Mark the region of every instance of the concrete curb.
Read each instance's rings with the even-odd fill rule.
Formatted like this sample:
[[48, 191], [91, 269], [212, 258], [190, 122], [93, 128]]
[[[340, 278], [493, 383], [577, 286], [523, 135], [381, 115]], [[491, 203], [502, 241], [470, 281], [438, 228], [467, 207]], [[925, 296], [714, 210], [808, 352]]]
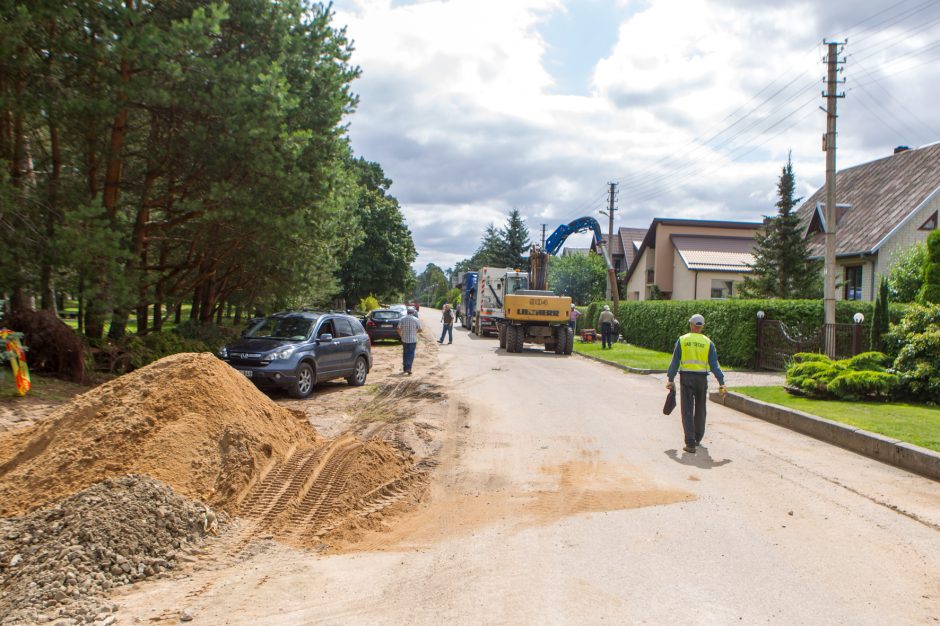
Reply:
[[649, 369], [644, 369], [636, 368], [609, 361], [575, 351], [573, 354], [576, 354], [581, 357], [585, 358], [626, 371], [630, 373], [644, 375], [663, 373], [667, 373], [667, 370]]
[[731, 391], [723, 398], [716, 392], [711, 392], [710, 399], [714, 402], [838, 446], [879, 461], [940, 481], [940, 453], [882, 435], [792, 409], [754, 399]]

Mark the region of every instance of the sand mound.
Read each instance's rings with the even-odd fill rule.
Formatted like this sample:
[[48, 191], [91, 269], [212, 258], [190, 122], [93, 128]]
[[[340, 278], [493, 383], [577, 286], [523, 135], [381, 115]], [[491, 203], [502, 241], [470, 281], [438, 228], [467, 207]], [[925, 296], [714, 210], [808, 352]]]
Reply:
[[76, 398], [35, 427], [0, 436], [0, 516], [15, 515], [75, 493], [101, 480], [128, 474], [145, 474], [165, 483], [187, 497], [198, 499], [228, 512], [235, 512], [241, 499], [258, 480], [265, 469], [289, 456], [295, 446], [317, 445], [320, 441], [304, 415], [278, 406], [234, 370], [210, 354], [175, 354], [96, 388]]

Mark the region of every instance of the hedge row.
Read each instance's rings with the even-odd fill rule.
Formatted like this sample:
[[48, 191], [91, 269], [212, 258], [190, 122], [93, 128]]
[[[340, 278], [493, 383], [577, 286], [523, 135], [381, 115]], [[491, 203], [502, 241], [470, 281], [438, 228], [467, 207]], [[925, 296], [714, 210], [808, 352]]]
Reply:
[[[756, 353], [757, 311], [764, 310], [767, 319], [783, 320], [793, 332], [805, 335], [813, 333], [823, 322], [824, 314], [822, 300], [717, 300], [713, 301], [621, 301], [617, 316], [621, 326], [621, 334], [628, 343], [655, 350], [671, 352], [678, 337], [688, 331], [688, 319], [695, 313], [702, 314], [706, 319], [705, 333], [715, 342], [721, 362], [738, 367], [753, 367]], [[841, 323], [852, 323], [854, 314], [860, 311], [865, 317], [863, 337], [870, 338], [870, 325], [874, 310], [874, 302], [838, 301], [836, 308], [836, 322]], [[597, 318], [604, 302], [590, 304], [583, 316], [583, 327], [597, 326]], [[892, 322], [898, 322], [907, 309], [905, 305], [891, 304], [890, 317]]]

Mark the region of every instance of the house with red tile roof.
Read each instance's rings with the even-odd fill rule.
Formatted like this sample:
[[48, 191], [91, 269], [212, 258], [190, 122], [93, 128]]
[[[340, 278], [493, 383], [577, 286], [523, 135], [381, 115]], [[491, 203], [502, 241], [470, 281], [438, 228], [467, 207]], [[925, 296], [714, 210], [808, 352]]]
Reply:
[[[882, 275], [889, 273], [899, 253], [916, 243], [925, 241], [928, 233], [937, 228], [940, 209], [940, 142], [916, 149], [898, 148], [893, 155], [839, 171], [836, 175], [836, 224], [837, 298], [849, 300], [873, 300]], [[814, 257], [823, 258], [825, 253], [824, 234], [826, 230], [825, 209], [826, 189], [823, 185], [798, 210], [810, 241], [810, 252]]]

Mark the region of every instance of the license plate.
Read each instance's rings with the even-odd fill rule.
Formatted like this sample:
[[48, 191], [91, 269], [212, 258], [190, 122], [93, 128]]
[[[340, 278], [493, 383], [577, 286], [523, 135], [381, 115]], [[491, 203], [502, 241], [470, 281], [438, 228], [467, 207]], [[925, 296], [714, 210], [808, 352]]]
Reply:
[[246, 377], [251, 379], [253, 375], [253, 371], [249, 370], [237, 370], [239, 371]]
[[389, 328], [392, 327], [392, 324], [388, 323], [386, 324], [381, 324], [381, 327], [385, 328]]

